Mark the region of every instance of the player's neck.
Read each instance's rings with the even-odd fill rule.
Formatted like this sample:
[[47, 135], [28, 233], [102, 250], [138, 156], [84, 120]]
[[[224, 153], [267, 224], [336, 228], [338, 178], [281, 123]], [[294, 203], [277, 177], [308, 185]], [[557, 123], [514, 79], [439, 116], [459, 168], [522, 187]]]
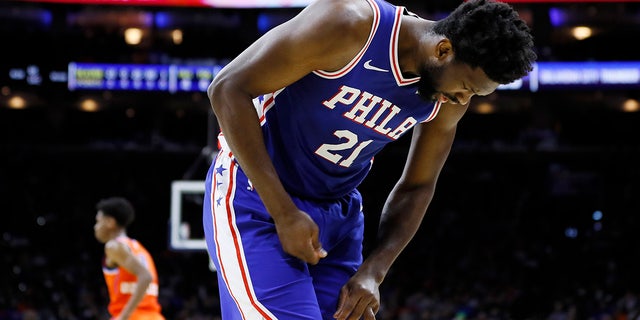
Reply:
[[110, 239], [116, 239], [122, 237], [127, 237], [126, 230], [122, 229], [117, 229], [119, 230], [114, 230], [114, 231], [111, 235]]
[[397, 52], [401, 72], [405, 75], [416, 76], [420, 76], [420, 67], [428, 57], [425, 54], [425, 48], [429, 43], [429, 31], [433, 22], [425, 19], [405, 16], [402, 21], [398, 42]]

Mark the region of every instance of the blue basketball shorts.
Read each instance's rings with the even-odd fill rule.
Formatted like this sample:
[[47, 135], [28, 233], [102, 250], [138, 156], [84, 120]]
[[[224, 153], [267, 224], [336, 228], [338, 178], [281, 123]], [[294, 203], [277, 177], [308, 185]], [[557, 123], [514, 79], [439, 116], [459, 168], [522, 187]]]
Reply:
[[241, 319], [281, 319], [286, 320], [309, 319], [332, 319], [337, 307], [340, 289], [356, 271], [362, 262], [362, 246], [364, 227], [361, 196], [357, 190], [339, 199], [328, 201], [307, 200], [291, 197], [299, 209], [306, 212], [318, 224], [320, 240], [328, 255], [313, 266], [284, 252], [278, 237], [274, 223], [253, 187], [229, 151], [222, 149], [207, 173], [203, 215], [204, 229], [208, 252], [216, 267], [221, 302], [222, 320]]

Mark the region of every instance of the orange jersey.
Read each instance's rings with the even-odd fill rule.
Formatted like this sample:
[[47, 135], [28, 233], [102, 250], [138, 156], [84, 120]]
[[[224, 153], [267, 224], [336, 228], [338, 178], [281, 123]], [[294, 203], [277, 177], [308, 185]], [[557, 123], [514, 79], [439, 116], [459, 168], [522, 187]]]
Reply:
[[[140, 302], [130, 319], [151, 319], [155, 320], [164, 319], [161, 315], [161, 307], [158, 301], [158, 294], [159, 290], [157, 272], [153, 259], [147, 250], [137, 241], [127, 237], [123, 236], [115, 239], [128, 246], [134, 256], [138, 258], [151, 274], [153, 279], [148, 288], [146, 294]], [[122, 267], [109, 268], [103, 263], [103, 272], [109, 293], [110, 299], [108, 310], [113, 317], [117, 317], [122, 311], [134, 292], [137, 281], [137, 277]]]

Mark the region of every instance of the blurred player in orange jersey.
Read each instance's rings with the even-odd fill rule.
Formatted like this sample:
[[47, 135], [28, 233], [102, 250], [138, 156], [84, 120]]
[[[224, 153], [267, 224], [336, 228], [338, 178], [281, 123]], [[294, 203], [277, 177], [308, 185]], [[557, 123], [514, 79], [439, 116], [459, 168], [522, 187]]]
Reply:
[[157, 273], [154, 262], [150, 254], [138, 241], [127, 236], [126, 229], [133, 221], [135, 217], [135, 210], [128, 200], [118, 197], [113, 197], [99, 201], [96, 205], [97, 214], [94, 229], [96, 239], [105, 244], [104, 249], [103, 271], [110, 298], [108, 310], [113, 319], [124, 320], [165, 320], [161, 313], [161, 307], [158, 301], [158, 294], [159, 290]]

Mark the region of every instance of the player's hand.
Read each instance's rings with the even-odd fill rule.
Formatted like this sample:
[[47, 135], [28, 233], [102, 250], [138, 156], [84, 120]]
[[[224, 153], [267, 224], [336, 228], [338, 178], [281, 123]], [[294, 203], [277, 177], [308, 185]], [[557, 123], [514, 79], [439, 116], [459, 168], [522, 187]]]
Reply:
[[327, 253], [322, 247], [319, 241], [319, 229], [317, 225], [309, 215], [302, 211], [298, 210], [295, 212], [290, 212], [284, 217], [275, 222], [276, 230], [284, 251], [310, 264], [317, 264], [320, 259], [326, 257]]
[[340, 320], [355, 320], [360, 319], [371, 320], [375, 320], [375, 316], [379, 310], [380, 305], [379, 284], [375, 281], [373, 277], [356, 273], [341, 289], [337, 311], [336, 311], [333, 318]]

